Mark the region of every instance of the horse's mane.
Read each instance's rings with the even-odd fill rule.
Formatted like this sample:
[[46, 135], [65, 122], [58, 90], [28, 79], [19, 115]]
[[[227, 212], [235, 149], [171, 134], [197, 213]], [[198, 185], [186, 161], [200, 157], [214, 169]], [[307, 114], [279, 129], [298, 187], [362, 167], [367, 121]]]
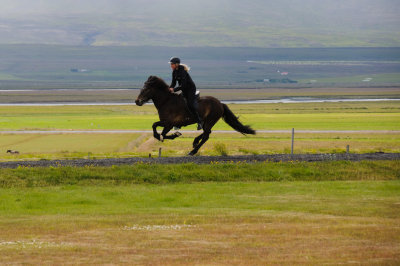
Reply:
[[156, 76], [150, 76], [146, 82], [147, 83], [153, 87], [159, 90], [163, 90], [168, 91], [169, 87], [169, 85], [162, 79]]

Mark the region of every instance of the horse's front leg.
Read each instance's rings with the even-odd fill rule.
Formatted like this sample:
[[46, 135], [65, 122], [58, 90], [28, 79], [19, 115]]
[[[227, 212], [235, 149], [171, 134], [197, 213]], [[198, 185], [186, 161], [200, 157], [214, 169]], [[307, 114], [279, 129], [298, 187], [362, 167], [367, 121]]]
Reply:
[[168, 125], [165, 125], [162, 132], [160, 137], [160, 141], [163, 142], [164, 139], [169, 138], [166, 136], [168, 132], [172, 129], [172, 126]]
[[164, 126], [163, 123], [164, 122], [159, 121], [157, 122], [156, 122], [152, 125], [153, 133], [154, 138], [155, 138], [161, 141], [160, 134], [158, 133], [156, 128], [159, 126]]
[[162, 132], [160, 137], [162, 142], [164, 139], [168, 139], [172, 140], [176, 138], [181, 136], [182, 134], [180, 132], [176, 132], [172, 134], [168, 135], [167, 134], [172, 128], [172, 126], [168, 125], [166, 126], [165, 126]]

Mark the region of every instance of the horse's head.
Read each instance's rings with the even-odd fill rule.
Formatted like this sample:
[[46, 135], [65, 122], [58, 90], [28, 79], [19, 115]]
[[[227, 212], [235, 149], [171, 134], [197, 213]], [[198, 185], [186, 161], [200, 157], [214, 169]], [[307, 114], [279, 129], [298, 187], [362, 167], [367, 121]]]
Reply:
[[150, 76], [146, 82], [145, 82], [143, 87], [140, 92], [135, 102], [138, 106], [142, 106], [142, 105], [153, 97], [154, 91], [154, 85], [153, 87], [154, 80], [157, 78], [154, 76]]
[[146, 102], [154, 97], [157, 92], [157, 90], [163, 90], [169, 86], [161, 79], [156, 76], [150, 76], [146, 82], [145, 82], [143, 87], [140, 92], [135, 102], [138, 106], [141, 106]]

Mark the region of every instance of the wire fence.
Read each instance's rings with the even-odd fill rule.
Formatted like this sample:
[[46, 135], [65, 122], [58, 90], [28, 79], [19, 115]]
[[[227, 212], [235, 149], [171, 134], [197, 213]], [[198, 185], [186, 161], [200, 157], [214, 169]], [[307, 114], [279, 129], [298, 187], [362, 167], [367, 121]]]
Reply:
[[[86, 156], [83, 152], [78, 155], [67, 156], [57, 156], [53, 154], [47, 154], [42, 156], [18, 158], [21, 154], [17, 151], [13, 151], [19, 154], [11, 154], [14, 153], [10, 150], [10, 156], [5, 158], [0, 158], [0, 162], [17, 161], [23, 162], [26, 161], [55, 160], [69, 160], [96, 159], [127, 158], [162, 157], [162, 148], [158, 148], [158, 154], [153, 151], [148, 154], [148, 156], [142, 154], [134, 153], [122, 154], [114, 153], [106, 155], [104, 154], [95, 154], [88, 152]], [[291, 133], [290, 144], [290, 154], [293, 155], [295, 150], [296, 141], [295, 137], [295, 133], [362, 133], [368, 134], [369, 133], [393, 133], [395, 134], [400, 133], [400, 131], [380, 130], [306, 130], [296, 130], [293, 128], [290, 130], [259, 130], [258, 133], [273, 133], [280, 134], [284, 133], [287, 134]], [[80, 130], [78, 131], [0, 131], [0, 135], [3, 134], [73, 134], [109, 134], [132, 133], [152, 133], [152, 130], [124, 130], [92, 131]], [[237, 133], [236, 131], [230, 130], [217, 130], [212, 133]], [[188, 130], [182, 130], [181, 133], [197, 133], [200, 131]], [[350, 153], [350, 145], [346, 145], [345, 149], [345, 153]], [[178, 157], [183, 155], [175, 155], [168, 154], [169, 157]], [[289, 153], [288, 149], [285, 153]]]

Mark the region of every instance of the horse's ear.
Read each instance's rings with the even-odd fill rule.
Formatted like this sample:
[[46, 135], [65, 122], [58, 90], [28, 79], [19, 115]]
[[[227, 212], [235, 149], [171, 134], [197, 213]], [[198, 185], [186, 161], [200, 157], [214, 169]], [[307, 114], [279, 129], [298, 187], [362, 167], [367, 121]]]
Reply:
[[151, 81], [149, 80], [153, 79], [153, 76], [151, 76], [153, 75], [149, 76], [147, 81]]

